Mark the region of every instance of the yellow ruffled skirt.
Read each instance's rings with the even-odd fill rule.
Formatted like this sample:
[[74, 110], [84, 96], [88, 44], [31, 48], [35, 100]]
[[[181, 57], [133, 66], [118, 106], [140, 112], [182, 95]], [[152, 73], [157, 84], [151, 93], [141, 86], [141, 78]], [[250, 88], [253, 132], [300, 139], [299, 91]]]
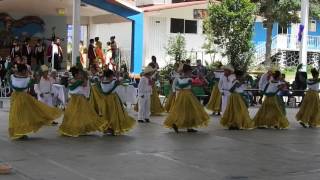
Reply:
[[210, 119], [208, 115], [205, 111], [203, 107], [195, 96], [192, 94], [191, 90], [180, 90], [177, 95], [176, 101], [164, 123], [164, 126], [168, 128], [172, 128], [174, 124], [179, 128], [192, 128], [207, 127]]
[[307, 91], [302, 103], [299, 111], [296, 116], [296, 118], [298, 121], [303, 123], [312, 127], [319, 127], [320, 125], [320, 101], [318, 92], [308, 90], [310, 91]]
[[153, 86], [152, 89], [151, 101], [150, 110], [152, 116], [155, 116], [160, 115], [165, 111], [161, 103], [158, 92], [156, 86]]
[[10, 138], [15, 139], [21, 138], [23, 136], [33, 132], [37, 132], [42, 126], [51, 124], [52, 121], [60, 117], [62, 113], [58, 108], [50, 107], [43, 103], [37, 100], [25, 92], [13, 92], [11, 96], [9, 119], [9, 134]]
[[206, 107], [210, 110], [216, 113], [222, 112], [221, 111], [221, 107], [222, 97], [220, 92], [218, 88], [218, 85], [216, 84], [213, 89], [211, 94], [210, 99]]
[[100, 104], [100, 108], [102, 111], [102, 117], [103, 119], [106, 123], [103, 129], [105, 131], [109, 129], [112, 129], [115, 135], [120, 135], [125, 133], [132, 129], [135, 125], [136, 122], [134, 118], [130, 117], [124, 108], [117, 94], [113, 93], [112, 93], [108, 95], [103, 95], [103, 103]]
[[104, 127], [106, 123], [101, 119], [100, 118], [84, 96], [80, 95], [72, 95], [70, 100], [67, 105], [65, 112], [63, 121], [59, 129], [59, 132], [63, 135], [67, 136], [76, 137], [83, 135], [85, 135], [88, 133], [98, 131], [103, 131], [103, 127]]
[[170, 93], [170, 95], [169, 95], [167, 100], [165, 104], [165, 107], [164, 107], [166, 111], [166, 112], [170, 112], [175, 102], [176, 97], [175, 93]]
[[101, 115], [101, 109], [99, 109], [99, 102], [100, 104], [103, 98], [101, 97], [103, 97], [100, 92], [97, 86], [96, 85], [92, 85], [91, 87], [90, 94], [89, 102], [90, 104], [94, 109], [98, 115]]
[[266, 97], [260, 108], [255, 116], [253, 120], [255, 124], [255, 127], [262, 128], [274, 128], [285, 129], [289, 127], [289, 123], [279, 101], [277, 96], [266, 96]]
[[221, 119], [220, 124], [225, 127], [229, 128], [230, 127], [236, 127], [240, 129], [252, 129], [254, 126], [254, 124], [250, 117], [247, 107], [241, 95], [237, 93], [232, 93], [229, 97], [226, 109]]

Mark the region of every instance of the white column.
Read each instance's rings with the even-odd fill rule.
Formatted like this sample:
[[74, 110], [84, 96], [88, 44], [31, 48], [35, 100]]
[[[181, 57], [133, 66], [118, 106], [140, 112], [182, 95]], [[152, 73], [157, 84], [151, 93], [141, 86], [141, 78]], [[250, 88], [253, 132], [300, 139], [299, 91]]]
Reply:
[[302, 71], [306, 72], [307, 68], [307, 50], [308, 32], [309, 14], [309, 0], [301, 0], [301, 23], [304, 27], [304, 29], [302, 35], [301, 44], [300, 48], [299, 61], [303, 66]]
[[79, 58], [79, 52], [80, 34], [80, 8], [81, 0], [73, 0], [73, 17], [72, 15], [73, 20], [73, 24], [72, 41], [72, 65], [76, 65], [77, 59], [78, 56]]

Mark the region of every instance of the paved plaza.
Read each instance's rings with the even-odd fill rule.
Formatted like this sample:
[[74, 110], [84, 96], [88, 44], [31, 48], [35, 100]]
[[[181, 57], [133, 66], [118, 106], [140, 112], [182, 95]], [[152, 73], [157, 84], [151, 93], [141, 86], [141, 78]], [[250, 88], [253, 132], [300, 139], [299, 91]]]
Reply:
[[[0, 180], [244, 180], [249, 179], [256, 180], [260, 179], [271, 180], [320, 180], [320, 129], [302, 129], [294, 118], [297, 109], [288, 109], [291, 126], [289, 130], [268, 130], [234, 131], [225, 130], [219, 125], [218, 118], [213, 117], [209, 127], [205, 129], [201, 129], [199, 133], [193, 134], [184, 133], [176, 134], [161, 126], [165, 116], [152, 118], [152, 124], [138, 124], [134, 130], [125, 136], [110, 137], [98, 134], [76, 138], [61, 137], [57, 133], [57, 127], [45, 127], [38, 133], [31, 135], [28, 141], [10, 141], [7, 136], [8, 111], [0, 111], [0, 161], [10, 163], [14, 169], [13, 175], [0, 176]], [[249, 109], [253, 115], [257, 109]], [[131, 112], [133, 116], [137, 114]]]

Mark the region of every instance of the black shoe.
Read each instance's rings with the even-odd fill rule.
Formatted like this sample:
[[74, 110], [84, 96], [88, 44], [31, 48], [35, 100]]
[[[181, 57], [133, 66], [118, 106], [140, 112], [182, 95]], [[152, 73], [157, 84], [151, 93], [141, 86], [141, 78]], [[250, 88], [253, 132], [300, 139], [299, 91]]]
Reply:
[[179, 133], [178, 126], [177, 128], [176, 124], [173, 124], [172, 127], [176, 133]]
[[149, 119], [145, 119], [145, 121], [146, 123], [150, 123], [150, 120]]
[[140, 120], [137, 121], [140, 123], [144, 123], [146, 121]]
[[187, 129], [187, 132], [192, 133], [199, 132], [197, 130], [193, 129]]
[[257, 129], [268, 129], [265, 127], [257, 127]]
[[222, 114], [219, 112], [218, 111], [217, 116], [220, 116]]
[[240, 130], [240, 128], [235, 126], [231, 126], [230, 128], [229, 126], [229, 130]]
[[28, 136], [26, 135], [24, 135], [20, 137], [19, 140], [27, 140], [28, 138]]
[[53, 126], [55, 126], [59, 124], [59, 123], [54, 121], [50, 124]]
[[306, 124], [302, 123], [304, 122], [299, 122], [300, 124], [303, 128], [307, 128]]

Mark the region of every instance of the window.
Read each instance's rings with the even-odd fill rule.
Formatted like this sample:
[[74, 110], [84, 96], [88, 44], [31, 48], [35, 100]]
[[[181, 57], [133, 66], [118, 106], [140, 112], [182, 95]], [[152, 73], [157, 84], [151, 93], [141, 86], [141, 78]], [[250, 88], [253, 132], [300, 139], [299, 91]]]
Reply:
[[171, 18], [171, 23], [170, 32], [173, 33], [184, 33], [197, 34], [197, 21], [195, 20], [189, 20], [179, 19]]
[[184, 20], [182, 19], [176, 19], [172, 18], [171, 21], [171, 33], [184, 33]]
[[185, 23], [185, 33], [191, 33], [196, 34], [197, 32], [197, 21], [190, 20], [186, 20]]
[[278, 34], [287, 34], [288, 32], [288, 28], [289, 27], [285, 26], [278, 25]]
[[317, 28], [317, 24], [316, 20], [311, 20], [309, 23], [309, 31], [311, 32], [315, 32], [317, 31], [316, 28], [317, 30], [316, 26]]

